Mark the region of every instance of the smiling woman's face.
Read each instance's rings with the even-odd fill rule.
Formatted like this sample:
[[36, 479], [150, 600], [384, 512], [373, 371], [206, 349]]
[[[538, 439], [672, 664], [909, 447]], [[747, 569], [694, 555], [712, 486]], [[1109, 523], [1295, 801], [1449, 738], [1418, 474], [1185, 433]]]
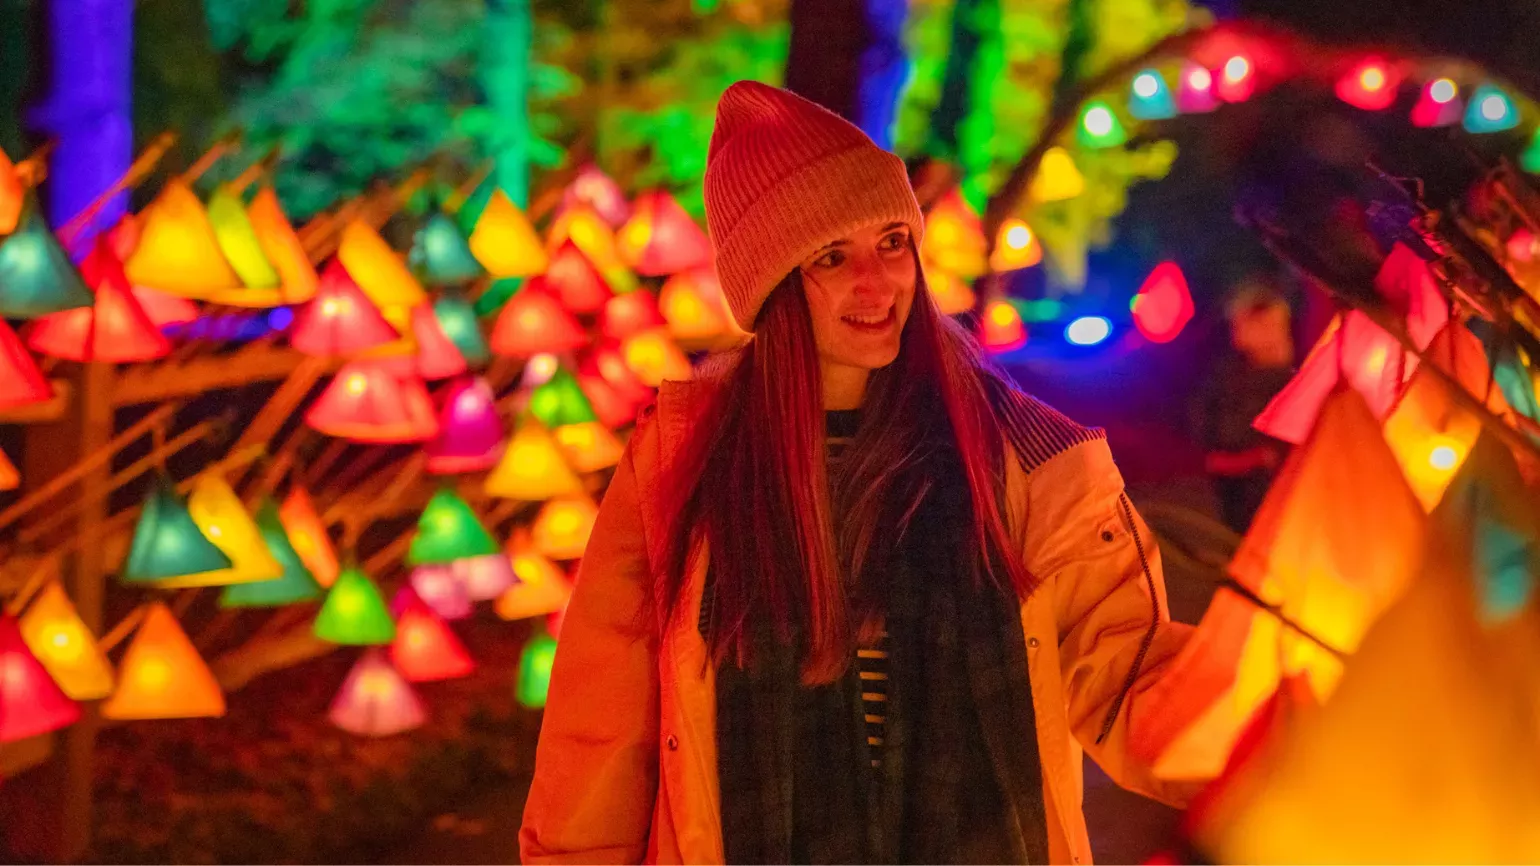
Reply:
[[904, 223], [866, 226], [821, 248], [801, 263], [800, 269], [818, 353], [826, 378], [843, 370], [859, 375], [891, 364], [898, 355], [902, 330], [913, 305], [918, 275], [910, 229]]

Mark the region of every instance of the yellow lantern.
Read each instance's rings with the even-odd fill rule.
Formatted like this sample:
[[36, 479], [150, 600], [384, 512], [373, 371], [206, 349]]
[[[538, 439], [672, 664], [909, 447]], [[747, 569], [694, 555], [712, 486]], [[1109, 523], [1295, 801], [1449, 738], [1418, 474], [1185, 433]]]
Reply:
[[206, 474], [197, 479], [188, 499], [188, 511], [204, 535], [232, 561], [231, 568], [165, 579], [154, 584], [161, 588], [177, 588], [225, 585], [273, 580], [283, 576], [282, 566], [270, 552], [255, 522], [227, 481], [215, 474]]
[[276, 194], [271, 186], [264, 185], [246, 208], [246, 216], [263, 255], [278, 275], [278, 285], [268, 289], [245, 288], [220, 294], [211, 299], [218, 303], [247, 307], [266, 308], [280, 305], [305, 303], [315, 297], [319, 284], [318, 274], [296, 232], [283, 212]]
[[207, 211], [192, 190], [182, 180], [172, 179], [139, 216], [140, 237], [138, 246], [125, 262], [126, 275], [132, 284], [191, 298], [209, 299], [219, 294], [242, 288], [243, 284], [221, 249]]
[[1010, 271], [1034, 266], [1042, 261], [1043, 251], [1041, 244], [1035, 233], [1024, 220], [1015, 217], [1005, 220], [1000, 226], [995, 249], [990, 258], [990, 266], [997, 272]]
[[39, 593], [18, 623], [24, 642], [66, 695], [76, 701], [96, 700], [107, 696], [113, 690], [113, 671], [107, 659], [60, 584], [51, 580]]
[[622, 353], [626, 364], [639, 380], [650, 387], [659, 387], [664, 380], [681, 381], [691, 378], [692, 368], [688, 359], [675, 344], [665, 329], [654, 329], [633, 335], [625, 340], [622, 346]]
[[571, 594], [571, 585], [559, 567], [534, 549], [533, 543], [524, 531], [514, 534], [508, 546], [508, 553], [519, 582], [503, 592], [494, 603], [494, 609], [498, 616], [506, 620], [514, 620], [551, 614], [564, 608]]
[[581, 481], [567, 463], [551, 434], [534, 417], [523, 420], [509, 441], [499, 462], [486, 479], [484, 490], [489, 495], [504, 498], [539, 501], [555, 496], [575, 494], [582, 491]]
[[20, 475], [15, 465], [4, 452], [0, 450], [0, 491], [7, 491], [16, 489], [20, 483]]
[[705, 271], [680, 273], [668, 279], [659, 294], [658, 305], [672, 335], [682, 341], [702, 341], [719, 337], [731, 329], [731, 314], [727, 307], [724, 295], [713, 273]]
[[939, 199], [926, 216], [925, 234], [921, 244], [921, 260], [932, 263], [948, 273], [965, 278], [977, 277], [983, 274], [985, 267], [986, 242], [980, 219], [962, 196], [959, 190], [954, 188]]
[[428, 300], [423, 288], [413, 276], [403, 260], [370, 225], [360, 220], [353, 220], [344, 228], [336, 256], [348, 273], [370, 299], [380, 308], [399, 307], [411, 308]]
[[102, 707], [102, 715], [109, 719], [161, 719], [223, 716], [226, 710], [224, 695], [213, 675], [166, 605], [157, 601], [149, 608], [139, 629], [122, 660], [118, 688]]
[[265, 256], [245, 208], [237, 194], [228, 187], [220, 187], [210, 198], [208, 209], [209, 218], [221, 250], [241, 279], [247, 289], [272, 290], [279, 287], [279, 275]]
[[599, 421], [595, 420], [556, 427], [553, 432], [556, 441], [573, 469], [580, 473], [592, 472], [617, 465], [625, 447], [611, 430]]
[[1029, 187], [1029, 195], [1032, 201], [1039, 203], [1047, 203], [1075, 198], [1085, 191], [1085, 181], [1069, 152], [1062, 147], [1054, 146], [1046, 152]]
[[555, 497], [543, 506], [537, 516], [532, 529], [535, 550], [553, 560], [569, 560], [581, 558], [588, 542], [598, 511], [594, 501], [586, 495]]
[[543, 273], [549, 265], [549, 257], [525, 215], [501, 190], [495, 190], [487, 202], [469, 239], [470, 248], [475, 257], [494, 279], [530, 276]]
[[976, 303], [976, 297], [972, 290], [963, 279], [937, 266], [929, 266], [925, 268], [926, 285], [940, 312], [945, 315], [955, 315], [973, 310]]

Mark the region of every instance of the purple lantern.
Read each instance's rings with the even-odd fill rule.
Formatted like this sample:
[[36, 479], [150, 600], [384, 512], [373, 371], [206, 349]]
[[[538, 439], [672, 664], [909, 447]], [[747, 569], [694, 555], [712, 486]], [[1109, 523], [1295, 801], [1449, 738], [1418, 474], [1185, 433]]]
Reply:
[[466, 377], [457, 380], [450, 386], [439, 414], [439, 434], [424, 446], [427, 471], [437, 474], [451, 474], [478, 471], [491, 468], [501, 456], [505, 437], [503, 426], [496, 409], [494, 392], [486, 381], [478, 377]]

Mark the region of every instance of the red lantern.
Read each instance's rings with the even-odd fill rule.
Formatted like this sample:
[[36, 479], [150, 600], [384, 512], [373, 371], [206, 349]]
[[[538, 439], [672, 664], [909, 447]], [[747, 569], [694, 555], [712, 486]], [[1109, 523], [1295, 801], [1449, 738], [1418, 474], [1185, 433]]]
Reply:
[[1411, 122], [1416, 126], [1425, 128], [1450, 125], [1460, 122], [1465, 113], [1465, 109], [1460, 98], [1458, 85], [1450, 78], [1441, 78], [1429, 83], [1423, 90], [1411, 114]]
[[391, 660], [407, 682], [424, 682], [466, 677], [474, 670], [475, 664], [463, 644], [444, 621], [418, 598], [413, 597], [398, 615], [396, 626], [396, 636], [390, 647]]
[[612, 429], [617, 429], [634, 421], [639, 407], [636, 403], [629, 399], [602, 377], [598, 370], [597, 363], [590, 357], [580, 363], [577, 373], [577, 380], [581, 389], [587, 396], [595, 414], [601, 423]]
[[622, 340], [639, 332], [666, 325], [666, 321], [660, 311], [657, 299], [650, 291], [638, 290], [612, 297], [605, 305], [599, 320], [600, 330], [605, 336], [617, 340]]
[[38, 366], [19, 338], [4, 320], [0, 318], [0, 408], [14, 407], [47, 400], [53, 395], [51, 387]]
[[983, 316], [981, 342], [986, 349], [997, 352], [1011, 351], [1023, 345], [1027, 341], [1024, 324], [1019, 311], [1007, 301], [996, 301], [989, 304]]
[[1152, 271], [1134, 300], [1133, 316], [1136, 327], [1145, 338], [1156, 343], [1166, 343], [1175, 338], [1192, 318], [1194, 306], [1187, 282], [1179, 266], [1173, 262], [1163, 262]]
[[1237, 53], [1228, 58], [1221, 69], [1216, 86], [1216, 92], [1219, 98], [1225, 102], [1234, 103], [1245, 101], [1254, 94], [1256, 87], [1255, 65], [1250, 57], [1243, 53]]
[[7, 614], [0, 614], [0, 743], [16, 741], [58, 729], [74, 723], [80, 716], [79, 706], [65, 695], [25, 643], [15, 618]]
[[28, 344], [34, 350], [67, 360], [124, 363], [152, 360], [169, 354], [171, 347], [135, 298], [121, 263], [103, 239], [83, 263], [83, 276], [96, 290], [95, 306], [50, 314], [33, 321], [28, 330]]
[[637, 406], [644, 405], [652, 400], [654, 395], [653, 389], [645, 384], [632, 370], [626, 361], [622, 345], [615, 341], [605, 340], [595, 345], [590, 356], [594, 370], [620, 395]]
[[1344, 102], [1367, 111], [1382, 111], [1394, 105], [1402, 78], [1401, 72], [1380, 58], [1372, 57], [1364, 60], [1350, 70], [1337, 82], [1336, 93]]
[[699, 267], [709, 266], [712, 260], [710, 243], [706, 235], [671, 195], [663, 190], [643, 194], [635, 203], [632, 217], [621, 230], [619, 240], [621, 254], [628, 265], [643, 276], [664, 276]]
[[587, 337], [581, 326], [553, 295], [526, 287], [511, 298], [504, 306], [494, 326], [490, 341], [491, 350], [498, 354], [522, 358], [528, 358], [541, 353], [559, 353], [579, 348], [587, 343]]
[[310, 301], [296, 308], [294, 323], [289, 332], [290, 345], [300, 352], [316, 356], [346, 356], [396, 341], [400, 337], [377, 307], [361, 289], [338, 260], [332, 259], [323, 273], [315, 297]]
[[305, 415], [305, 423], [321, 432], [335, 437], [375, 443], [398, 443], [419, 442], [431, 439], [438, 431], [438, 422], [425, 385], [419, 376], [398, 377], [376, 362], [354, 361], [344, 366]]
[[570, 238], [557, 249], [545, 274], [531, 279], [525, 290], [543, 289], [556, 296], [565, 308], [576, 314], [590, 314], [599, 312], [613, 295], [610, 287], [594, 265]]
[[172, 325], [188, 324], [197, 321], [200, 315], [197, 305], [192, 301], [182, 297], [139, 286], [133, 286], [130, 291], [154, 326], [159, 329]]
[[410, 325], [415, 345], [415, 354], [395, 356], [382, 356], [377, 360], [398, 375], [416, 375], [427, 381], [437, 381], [461, 375], [468, 370], [468, 364], [457, 346], [449, 340], [438, 320], [431, 303], [423, 303], [410, 310]]

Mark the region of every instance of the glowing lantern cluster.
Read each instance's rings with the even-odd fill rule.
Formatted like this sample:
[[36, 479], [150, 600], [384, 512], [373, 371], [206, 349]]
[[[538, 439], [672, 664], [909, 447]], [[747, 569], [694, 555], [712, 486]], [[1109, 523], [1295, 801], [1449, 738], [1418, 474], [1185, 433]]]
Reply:
[[282, 568], [267, 547], [262, 534], [238, 497], [225, 480], [217, 475], [210, 474], [197, 477], [187, 503], [187, 512], [200, 533], [230, 561], [229, 567], [172, 576], [156, 582], [160, 588], [177, 588], [224, 585], [274, 580], [282, 575]]
[[187, 505], [173, 487], [169, 479], [159, 475], [142, 507], [122, 574], [124, 580], [130, 582], [151, 582], [221, 571], [232, 567], [232, 560], [204, 535], [190, 513]]
[[664, 285], [658, 297], [658, 305], [672, 335], [680, 341], [710, 341], [734, 330], [730, 312], [716, 275], [708, 269], [673, 275]]
[[438, 474], [449, 474], [478, 471], [492, 467], [502, 454], [504, 434], [502, 423], [497, 413], [494, 394], [489, 384], [482, 378], [464, 378], [453, 383], [445, 394], [439, 418], [439, 434], [424, 446], [427, 471]]
[[525, 277], [544, 272], [550, 259], [527, 218], [501, 189], [493, 191], [476, 223], [469, 240], [470, 249], [482, 266], [495, 278]]
[[379, 362], [353, 361], [343, 367], [305, 415], [305, 424], [327, 435], [364, 442], [385, 443], [423, 442], [430, 439], [438, 433], [438, 421], [423, 380], [416, 375], [398, 376]]
[[1153, 270], [1135, 297], [1132, 310], [1135, 326], [1144, 337], [1154, 343], [1164, 343], [1172, 341], [1193, 317], [1194, 306], [1185, 276], [1175, 262], [1164, 262]]
[[63, 692], [27, 645], [15, 619], [8, 614], [0, 613], [0, 743], [16, 741], [48, 732], [74, 723], [80, 716], [79, 706]]
[[53, 679], [69, 698], [78, 701], [95, 700], [105, 697], [112, 692], [114, 680], [112, 668], [97, 643], [58, 581], [51, 581], [37, 595], [18, 622], [24, 642]]
[[27, 339], [30, 347], [44, 354], [75, 361], [125, 363], [150, 360], [168, 355], [172, 347], [145, 312], [130, 287], [122, 266], [103, 239], [83, 263], [86, 278], [96, 289], [95, 305], [45, 315], [30, 324]]
[[639, 380], [649, 387], [659, 387], [664, 380], [680, 381], [688, 380], [693, 373], [689, 362], [665, 330], [656, 329], [634, 335], [623, 342], [621, 351], [626, 365]]
[[190, 298], [207, 300], [243, 288], [243, 283], [223, 252], [208, 213], [193, 191], [181, 179], [171, 179], [138, 217], [139, 243], [124, 264], [130, 283]]
[[41, 315], [90, 306], [93, 302], [92, 295], [36, 209], [30, 205], [22, 210], [15, 232], [0, 240], [0, 317], [33, 318]]
[[1339, 79], [1335, 88], [1337, 96], [1348, 104], [1367, 111], [1382, 111], [1391, 107], [1396, 100], [1403, 73], [1397, 68], [1378, 58], [1371, 57], [1360, 62]]
[[343, 570], [330, 590], [314, 622], [313, 629], [315, 635], [324, 640], [343, 645], [381, 645], [390, 643], [395, 638], [396, 626], [376, 584], [354, 565]]
[[926, 229], [920, 248], [922, 260], [958, 277], [971, 278], [982, 275], [985, 270], [986, 243], [980, 218], [963, 197], [959, 189], [954, 188], [939, 198], [926, 217]]
[[[612, 297], [605, 305], [599, 320], [599, 326], [602, 333], [612, 339], [621, 340], [633, 334], [669, 324], [659, 308], [659, 298], [647, 291], [636, 291]], [[665, 284], [664, 293], [668, 292], [668, 287], [675, 280], [688, 277], [681, 275], [672, 278]]]
[[558, 567], [547, 558], [535, 550], [532, 543], [525, 534], [516, 534], [509, 544], [509, 554], [518, 583], [506, 589], [496, 600], [493, 610], [504, 620], [514, 620], [551, 614], [563, 609], [571, 596], [571, 585]]
[[396, 639], [390, 644], [390, 658], [397, 670], [407, 682], [426, 682], [457, 678], [469, 675], [475, 668], [474, 662], [459, 639], [444, 621], [419, 599], [413, 598], [398, 615]]
[[1158, 69], [1145, 69], [1134, 77], [1130, 86], [1129, 109], [1131, 115], [1139, 120], [1154, 121], [1169, 119], [1177, 115], [1176, 105], [1166, 81]]
[[985, 310], [981, 322], [981, 342], [985, 348], [995, 352], [1003, 352], [1013, 350], [1023, 345], [1026, 341], [1024, 325], [1020, 312], [1009, 302], [1002, 300], [990, 302]]
[[1042, 246], [1035, 233], [1025, 221], [1019, 218], [1013, 217], [1004, 221], [1000, 227], [994, 251], [990, 259], [990, 265], [994, 270], [1003, 272], [1035, 266], [1042, 261], [1043, 253]]
[[1457, 83], [1448, 78], [1439, 78], [1429, 83], [1423, 90], [1410, 116], [1411, 122], [1418, 127], [1434, 127], [1451, 125], [1460, 121], [1463, 114], [1463, 107], [1459, 97], [1459, 89]]
[[622, 259], [636, 272], [644, 276], [663, 276], [710, 265], [712, 260], [710, 243], [705, 234], [670, 194], [659, 190], [640, 195], [635, 203], [632, 215], [619, 232], [618, 242]]
[[225, 698], [216, 680], [169, 609], [161, 602], [150, 605], [120, 664], [118, 687], [100, 710], [105, 718], [122, 720], [215, 717], [223, 716], [226, 710]]
[[440, 489], [431, 498], [420, 517], [417, 530], [411, 541], [406, 561], [412, 565], [450, 562], [464, 558], [497, 553], [499, 548], [469, 504], [451, 489]]
[[364, 653], [350, 672], [329, 708], [328, 717], [334, 725], [356, 735], [378, 737], [389, 736], [419, 727], [425, 722], [426, 714], [419, 698], [383, 652], [371, 650]]
[[556, 250], [544, 275], [532, 279], [523, 291], [544, 290], [554, 295], [568, 311], [579, 314], [592, 314], [600, 311], [613, 294], [604, 277], [578, 246], [569, 239]]
[[411, 571], [409, 578], [413, 594], [442, 618], [450, 620], [463, 618], [472, 614], [473, 606], [463, 582], [450, 563], [419, 565]]

